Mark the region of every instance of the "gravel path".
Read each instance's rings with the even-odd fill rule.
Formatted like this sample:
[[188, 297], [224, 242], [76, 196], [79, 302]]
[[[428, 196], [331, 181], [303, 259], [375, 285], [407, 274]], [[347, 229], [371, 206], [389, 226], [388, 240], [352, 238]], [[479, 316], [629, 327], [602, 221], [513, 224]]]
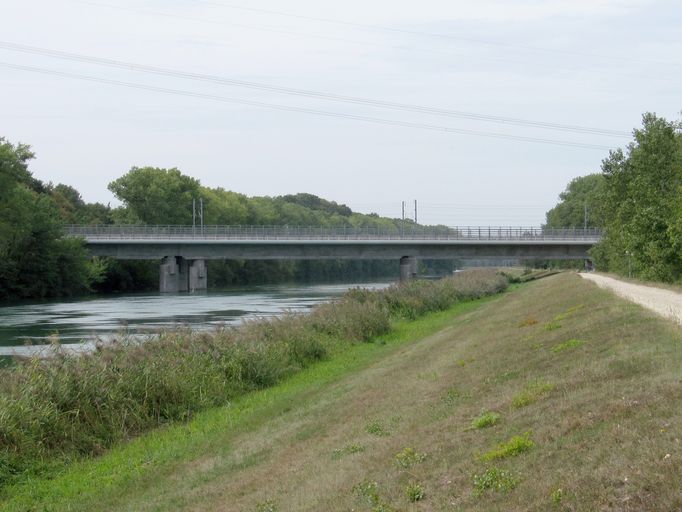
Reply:
[[648, 286], [629, 283], [612, 278], [597, 274], [584, 273], [580, 273], [581, 277], [594, 282], [599, 286], [610, 290], [621, 297], [636, 303], [662, 316], [673, 320], [679, 324], [682, 324], [682, 294], [669, 290]]

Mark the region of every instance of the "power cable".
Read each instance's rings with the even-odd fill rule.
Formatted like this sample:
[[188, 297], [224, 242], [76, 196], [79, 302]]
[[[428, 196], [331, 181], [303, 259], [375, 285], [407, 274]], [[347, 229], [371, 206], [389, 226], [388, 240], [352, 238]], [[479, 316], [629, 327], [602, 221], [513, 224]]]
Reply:
[[538, 143], [577, 148], [604, 151], [612, 149], [611, 147], [600, 145], [513, 135], [498, 133], [453, 128], [434, 125], [394, 120], [319, 110], [301, 107], [289, 106], [206, 94], [121, 81], [101, 78], [29, 66], [0, 62], [0, 66], [12, 69], [32, 72], [105, 84], [114, 85], [150, 91], [196, 98], [227, 103], [247, 105], [277, 110], [310, 114], [327, 117], [349, 119], [378, 124], [404, 127], [443, 132], [477, 136], [515, 141]]
[[66, 60], [82, 62], [171, 77], [280, 93], [289, 95], [362, 105], [425, 114], [467, 119], [500, 124], [514, 125], [578, 133], [585, 133], [613, 137], [629, 137], [629, 133], [614, 130], [507, 117], [418, 105], [393, 102], [353, 96], [341, 95], [319, 91], [284, 87], [263, 83], [235, 79], [212, 75], [189, 72], [123, 61], [19, 44], [0, 40], [0, 49], [33, 54]]
[[[381, 47], [396, 49], [404, 51], [418, 52], [450, 56], [469, 57], [469, 55], [446, 51], [409, 46], [378, 43], [367, 41], [360, 41], [326, 35], [304, 33], [273, 28], [267, 28], [221, 20], [208, 19], [159, 11], [109, 4], [87, 0], [70, 0], [74, 2], [94, 6], [120, 10], [176, 19], [183, 19], [199, 23], [231, 26], [244, 29], [273, 33], [289, 36], [313, 38], [323, 40], [334, 41], [358, 45]], [[508, 59], [478, 56], [476, 60], [482, 60], [508, 64], [512, 61]], [[670, 81], [667, 77], [648, 73], [641, 75], [645, 78], [657, 80]], [[557, 71], [562, 70], [553, 64], [549, 65], [533, 62], [532, 65]], [[616, 74], [630, 77], [629, 73], [609, 71], [609, 75]], [[563, 71], [575, 71], [575, 68], [571, 70], [562, 69]], [[515, 63], [524, 63], [519, 60]]]
[[193, 0], [196, 3], [237, 10], [261, 13], [278, 16], [332, 24], [343, 26], [410, 35], [423, 36], [441, 39], [461, 41], [472, 43], [503, 47], [507, 47], [542, 52], [562, 54], [583, 57], [589, 57], [610, 60], [619, 60], [627, 62], [638, 62], [646, 64], [662, 66], [674, 66], [679, 67], [680, 63], [657, 62], [633, 59], [629, 57], [621, 57], [609, 55], [601, 55], [590, 53], [545, 48], [523, 45], [472, 37], [450, 34], [404, 29], [385, 25], [369, 24], [331, 18], [299, 14], [282, 11], [228, 4], [211, 0]]

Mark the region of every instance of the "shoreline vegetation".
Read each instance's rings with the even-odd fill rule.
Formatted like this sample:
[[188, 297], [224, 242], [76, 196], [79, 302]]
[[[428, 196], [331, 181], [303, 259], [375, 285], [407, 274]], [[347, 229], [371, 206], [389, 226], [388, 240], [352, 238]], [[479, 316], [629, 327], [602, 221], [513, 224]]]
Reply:
[[457, 302], [454, 306], [410, 320], [406, 316], [391, 321], [392, 330], [367, 342], [347, 343], [324, 359], [271, 386], [235, 397], [228, 404], [199, 411], [188, 421], [175, 421], [115, 444], [101, 456], [74, 458], [73, 463], [7, 485], [0, 495], [0, 510], [91, 511], [214, 510], [260, 512], [309, 511], [488, 510], [614, 510], [633, 511], [682, 509], [679, 487], [682, 409], [672, 406], [679, 395], [682, 335], [679, 327], [573, 274], [567, 272], [511, 287], [510, 292]]
[[99, 455], [116, 444], [158, 427], [188, 420], [200, 411], [227, 404], [249, 392], [271, 387], [314, 363], [340, 355], [354, 345], [373, 342], [392, 332], [399, 321], [414, 320], [429, 313], [444, 311], [456, 304], [496, 294], [507, 289], [508, 279], [491, 269], [466, 271], [439, 281], [415, 281], [377, 291], [353, 289], [337, 300], [317, 306], [309, 313], [291, 313], [279, 317], [248, 322], [239, 327], [225, 327], [209, 333], [179, 329], [162, 332], [157, 339], [144, 343], [124, 339], [86, 355], [74, 356], [64, 353], [48, 360], [35, 358], [20, 360], [15, 367], [1, 370], [0, 389], [0, 497], [6, 497], [6, 486], [57, 474], [72, 461]]

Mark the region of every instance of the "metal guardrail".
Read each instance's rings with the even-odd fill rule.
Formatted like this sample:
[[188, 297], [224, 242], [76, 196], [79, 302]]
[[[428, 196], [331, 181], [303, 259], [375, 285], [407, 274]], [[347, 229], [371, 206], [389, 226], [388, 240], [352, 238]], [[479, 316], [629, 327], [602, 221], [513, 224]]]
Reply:
[[294, 226], [244, 226], [216, 225], [210, 226], [158, 225], [67, 225], [66, 230], [67, 236], [82, 237], [88, 240], [241, 240], [247, 241], [268, 240], [441, 240], [540, 241], [545, 240], [599, 242], [603, 233], [602, 229], [586, 228], [551, 229], [536, 227], [486, 226], [461, 226], [455, 227], [435, 226], [431, 227], [409, 226], [392, 230], [373, 227], [316, 227]]

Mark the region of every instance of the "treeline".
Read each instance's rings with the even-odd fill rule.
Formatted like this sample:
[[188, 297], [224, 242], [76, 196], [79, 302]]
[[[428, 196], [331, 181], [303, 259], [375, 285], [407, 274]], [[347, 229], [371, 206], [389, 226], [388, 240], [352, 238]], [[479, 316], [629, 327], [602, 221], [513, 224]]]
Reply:
[[[0, 137], [0, 300], [77, 295], [90, 291], [103, 292], [153, 290], [158, 288], [158, 263], [150, 261], [121, 261], [106, 259], [89, 259], [82, 244], [63, 236], [63, 225], [68, 224], [166, 224], [191, 225], [193, 220], [192, 202], [203, 202], [204, 224], [320, 226], [357, 228], [370, 227], [398, 233], [402, 227], [423, 229], [411, 221], [355, 213], [349, 207], [305, 193], [275, 197], [250, 197], [221, 188], [211, 188], [173, 168], [136, 167], [107, 186], [122, 203], [120, 207], [85, 202], [78, 191], [69, 185], [44, 183], [32, 176], [27, 163], [34, 157], [29, 146], [10, 142]], [[367, 279], [398, 274], [398, 264], [393, 261], [209, 261], [209, 287], [302, 280]]]
[[601, 172], [574, 179], [561, 195], [559, 204], [546, 213], [546, 226], [552, 228], [584, 226], [586, 217], [588, 227], [603, 227], [606, 231], [603, 241], [591, 251], [598, 269], [653, 280], [672, 282], [682, 280], [682, 142], [681, 123], [668, 121], [651, 113], [643, 115], [642, 127], [634, 130], [632, 142], [624, 149], [613, 150], [602, 162]]

